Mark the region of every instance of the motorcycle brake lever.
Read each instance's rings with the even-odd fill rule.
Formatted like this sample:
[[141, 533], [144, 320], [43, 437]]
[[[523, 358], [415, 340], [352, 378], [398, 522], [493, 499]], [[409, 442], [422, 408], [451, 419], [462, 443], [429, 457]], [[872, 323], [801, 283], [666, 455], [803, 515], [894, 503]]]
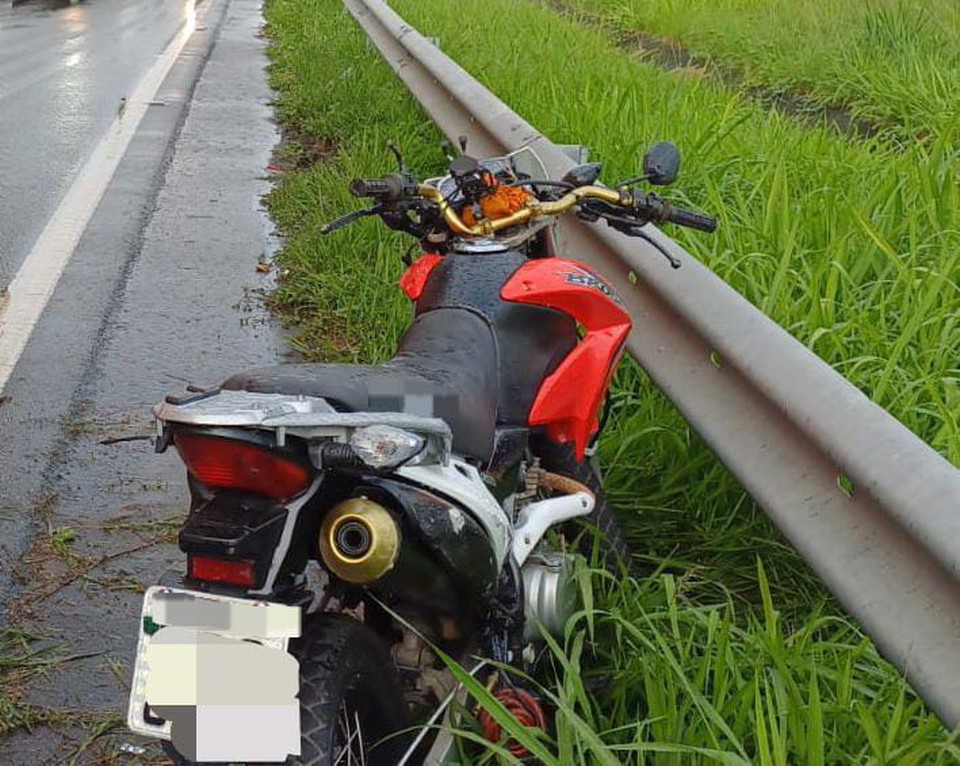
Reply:
[[665, 257], [673, 269], [677, 269], [681, 268], [681, 262], [676, 258], [659, 243], [645, 232], [641, 229], [648, 222], [641, 222], [625, 218], [613, 216], [608, 216], [604, 218], [610, 226], [630, 236], [642, 239], [656, 249], [659, 253]]
[[383, 205], [377, 204], [370, 208], [351, 212], [327, 224], [321, 228], [320, 233], [326, 235], [334, 232], [362, 218], [379, 214], [384, 210]]
[[601, 218], [611, 227], [629, 236], [641, 238], [653, 247], [666, 258], [673, 269], [681, 268], [681, 262], [677, 259], [655, 240], [641, 229], [650, 221], [620, 215], [620, 210], [609, 204], [598, 200], [588, 200], [581, 204], [576, 214], [581, 219], [589, 222], [593, 222]]

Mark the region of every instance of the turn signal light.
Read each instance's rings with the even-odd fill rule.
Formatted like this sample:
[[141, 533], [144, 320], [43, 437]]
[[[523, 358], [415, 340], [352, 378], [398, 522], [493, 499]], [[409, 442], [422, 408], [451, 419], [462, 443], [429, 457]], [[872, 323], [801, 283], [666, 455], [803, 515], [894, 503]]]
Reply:
[[274, 451], [249, 442], [197, 433], [181, 432], [174, 435], [174, 442], [183, 460], [191, 474], [208, 487], [245, 491], [279, 500], [286, 500], [299, 494], [308, 488], [311, 478], [311, 469]]
[[243, 560], [220, 559], [211, 557], [199, 556], [188, 556], [188, 574], [190, 578], [203, 581], [221, 583], [249, 587], [254, 587], [256, 580], [254, 569], [254, 562]]

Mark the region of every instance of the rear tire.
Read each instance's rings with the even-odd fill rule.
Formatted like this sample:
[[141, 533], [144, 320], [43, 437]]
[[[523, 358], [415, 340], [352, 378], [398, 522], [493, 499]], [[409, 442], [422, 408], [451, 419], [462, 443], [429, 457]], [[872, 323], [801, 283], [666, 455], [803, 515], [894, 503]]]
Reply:
[[564, 526], [564, 531], [580, 540], [580, 551], [588, 560], [592, 558], [594, 547], [594, 531], [599, 535], [598, 544], [605, 568], [615, 574], [631, 570], [632, 557], [626, 538], [615, 516], [613, 507], [608, 503], [600, 480], [589, 460], [577, 461], [572, 445], [558, 444], [544, 439], [535, 445], [534, 454], [540, 458], [543, 469], [572, 478], [585, 485], [594, 493], [596, 500], [594, 509], [589, 516], [571, 522]]
[[[395, 766], [405, 751], [409, 738], [403, 735], [379, 741], [402, 730], [408, 725], [405, 705], [396, 674], [385, 645], [371, 629], [357, 620], [337, 615], [317, 615], [305, 618], [303, 636], [291, 642], [290, 650], [300, 661], [301, 757], [289, 757], [286, 764], [306, 766], [356, 766]], [[345, 741], [356, 730], [362, 731], [363, 760], [342, 751], [352, 743]], [[176, 766], [189, 766], [193, 763], [174, 751], [168, 742], [163, 747]]]
[[[314, 766], [361, 763], [365, 766], [395, 766], [405, 750], [406, 736], [396, 736], [379, 744], [382, 739], [405, 728], [407, 724], [406, 708], [395, 671], [383, 642], [370, 628], [356, 620], [339, 616], [321, 615], [306, 621], [304, 636], [292, 650], [300, 661], [301, 744], [302, 754], [287, 763]], [[358, 726], [362, 732], [365, 760], [355, 761], [341, 757], [344, 733], [344, 713], [355, 720], [346, 722], [351, 726]]]

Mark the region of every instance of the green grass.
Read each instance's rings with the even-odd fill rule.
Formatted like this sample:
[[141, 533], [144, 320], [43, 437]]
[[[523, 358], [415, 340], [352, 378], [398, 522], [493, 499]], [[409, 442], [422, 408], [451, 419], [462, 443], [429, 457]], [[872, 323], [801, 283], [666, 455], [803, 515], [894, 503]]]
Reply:
[[[775, 608], [761, 567], [758, 572], [763, 607], [758, 611], [739, 611], [733, 602], [700, 606], [690, 599], [696, 586], [668, 575], [637, 583], [611, 584], [600, 599], [605, 605], [592, 630], [584, 615], [579, 624], [569, 625], [565, 648], [553, 647], [558, 679], [552, 691], [561, 711], [556, 747], [561, 763], [601, 763], [595, 751], [613, 753], [621, 762], [669, 764], [714, 763], [741, 764], [952, 763], [960, 752], [901, 680], [886, 667], [857, 628], [840, 617], [814, 612], [800, 625], [789, 625]], [[611, 677], [607, 686], [595, 696], [586, 693], [581, 679], [599, 671]], [[599, 743], [582, 733], [583, 726], [599, 735]]]
[[75, 658], [63, 654], [59, 647], [37, 646], [38, 639], [18, 629], [5, 628], [0, 630], [0, 742], [11, 733], [23, 729], [29, 730], [38, 726], [63, 723], [70, 718], [70, 711], [47, 707], [29, 702], [23, 698], [22, 688], [29, 680], [37, 675], [54, 672], [64, 663]]
[[819, 0], [562, 0], [561, 5], [599, 15], [622, 31], [648, 33], [677, 44], [700, 59], [717, 62], [734, 71], [743, 84], [804, 95], [811, 104], [846, 107], [855, 117], [867, 120], [903, 139], [939, 136], [956, 144], [960, 134], [960, 6], [953, 0], [866, 0], [842, 3]]
[[[954, 151], [946, 139], [893, 152], [883, 142], [853, 143], [768, 112], [713, 83], [671, 75], [628, 58], [605, 36], [525, 2], [488, 0], [480, 14], [472, 3], [395, 0], [391, 5], [556, 141], [589, 144], [611, 180], [633, 174], [645, 147], [662, 137], [677, 140], [686, 158], [673, 198], [720, 214], [719, 235], [676, 233], [682, 244], [950, 459], [960, 463], [957, 289], [960, 232]], [[613, 416], [602, 447], [607, 486], [622, 511], [635, 548], [651, 564], [667, 571], [638, 583], [600, 584], [596, 603], [553, 654], [559, 670], [552, 692], [562, 712], [556, 741], [549, 745], [560, 762], [703, 763], [945, 763], [957, 760], [951, 739], [858, 630], [840, 615], [792, 550], [635, 365], [625, 364], [618, 375]], [[438, 133], [335, 0], [270, 0], [267, 8], [280, 118], [290, 142], [284, 152], [291, 168], [270, 197], [271, 211], [288, 239], [281, 261], [286, 275], [274, 301], [299, 325], [301, 349], [309, 356], [371, 362], [390, 355], [411, 310], [395, 284], [409, 240], [367, 220], [326, 239], [318, 233], [323, 223], [358, 206], [345, 190], [349, 178], [393, 169], [383, 144], [396, 139], [411, 165], [427, 176], [443, 167]], [[580, 672], [611, 674], [606, 690], [592, 695], [579, 683]], [[304, 161], [316, 144], [329, 148], [320, 164]]]
[[[850, 142], [825, 129], [812, 129], [756, 105], [714, 83], [677, 77], [624, 55], [601, 31], [586, 29], [533, 4], [489, 0], [484, 14], [470, 14], [467, 3], [399, 0], [393, 6], [423, 33], [439, 37], [445, 50], [557, 143], [586, 143], [605, 164], [605, 179], [617, 179], [636, 173], [642, 151], [657, 139], [672, 138], [684, 152], [684, 167], [672, 196], [720, 216], [720, 229], [714, 237], [675, 229], [677, 239], [745, 296], [953, 462], [960, 463], [960, 371], [955, 350], [960, 346], [960, 195], [956, 173], [958, 153], [944, 142], [894, 152], [880, 142]], [[808, 588], [798, 560], [786, 553], [758, 512], [670, 406], [647, 383], [636, 367], [626, 366], [620, 376], [612, 427], [602, 446], [610, 489], [627, 514], [635, 542], [652, 558], [704, 567], [738, 590], [751, 587], [754, 553], [772, 556], [774, 586]], [[572, 64], [567, 51], [590, 51]]]

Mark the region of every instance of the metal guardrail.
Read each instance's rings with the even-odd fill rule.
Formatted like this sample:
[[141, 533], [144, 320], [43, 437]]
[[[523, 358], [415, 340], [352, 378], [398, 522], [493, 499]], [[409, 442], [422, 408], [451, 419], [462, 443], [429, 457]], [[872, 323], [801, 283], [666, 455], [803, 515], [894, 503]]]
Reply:
[[[650, 234], [684, 263], [677, 272], [647, 243], [567, 217], [561, 224], [567, 250], [596, 269], [619, 292], [636, 323], [627, 348], [878, 645], [950, 727], [960, 723], [960, 472], [921, 440], [661, 232], [650, 225]], [[468, 134], [472, 155], [497, 155], [529, 144], [556, 178], [574, 165], [564, 153], [379, 0], [343, 0], [345, 5], [426, 111], [448, 137]]]

